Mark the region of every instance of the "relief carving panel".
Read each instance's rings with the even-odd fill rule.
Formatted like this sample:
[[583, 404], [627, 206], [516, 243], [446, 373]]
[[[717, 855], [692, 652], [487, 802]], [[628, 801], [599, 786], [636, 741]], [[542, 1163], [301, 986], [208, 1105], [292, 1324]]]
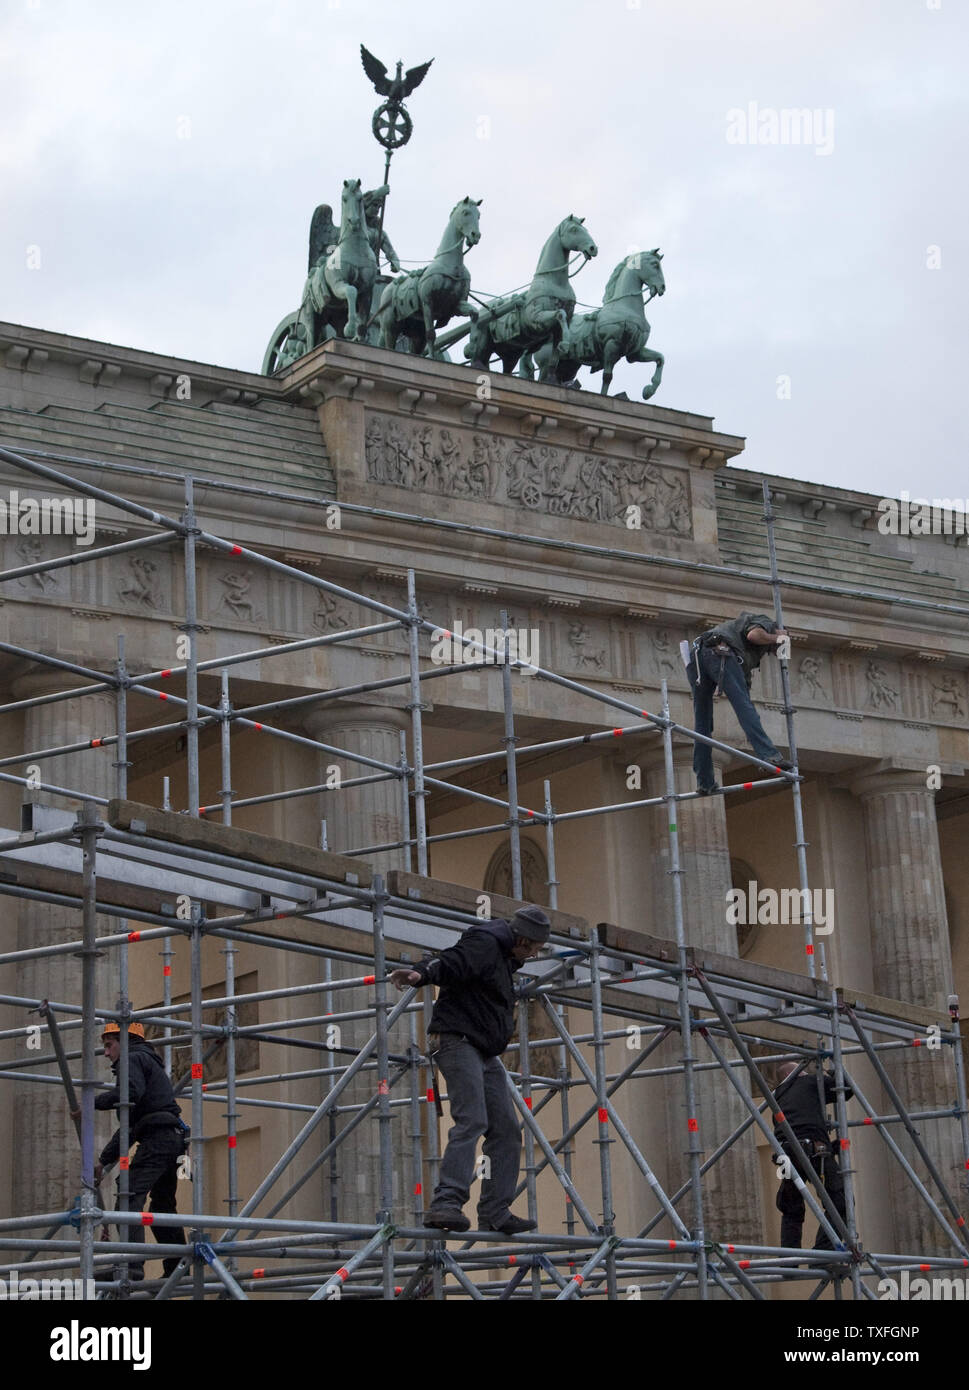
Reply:
[[627, 528], [627, 508], [635, 506], [642, 530], [691, 538], [692, 526], [688, 475], [685, 470], [659, 467], [644, 461], [610, 458], [539, 442], [407, 421], [379, 413], [370, 413], [366, 428], [367, 477], [371, 482], [472, 500], [481, 500], [553, 516], [562, 516]]

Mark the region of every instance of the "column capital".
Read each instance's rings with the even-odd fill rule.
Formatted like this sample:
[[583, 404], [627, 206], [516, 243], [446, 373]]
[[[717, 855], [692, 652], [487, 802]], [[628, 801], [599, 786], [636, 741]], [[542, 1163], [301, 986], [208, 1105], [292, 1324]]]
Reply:
[[312, 737], [330, 741], [323, 736], [337, 729], [344, 729], [410, 731], [411, 721], [407, 711], [397, 706], [346, 701], [341, 700], [309, 707], [299, 715], [299, 720]]
[[927, 786], [927, 769], [925, 765], [907, 766], [894, 759], [886, 759], [864, 769], [846, 781], [846, 785], [853, 795], [864, 801], [875, 796], [902, 793], [920, 793], [934, 800], [935, 792]]

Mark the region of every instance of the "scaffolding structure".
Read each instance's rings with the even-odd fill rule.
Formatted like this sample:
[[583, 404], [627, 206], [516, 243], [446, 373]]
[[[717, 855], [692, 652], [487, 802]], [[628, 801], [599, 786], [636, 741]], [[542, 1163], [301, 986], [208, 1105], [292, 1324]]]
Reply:
[[[938, 1037], [953, 1062], [957, 1094], [950, 1108], [910, 1113], [885, 1061], [922, 1038], [933, 1011], [832, 987], [812, 916], [788, 661], [780, 664], [792, 773], [673, 721], [665, 680], [660, 710], [651, 712], [550, 670], [528, 671], [635, 722], [527, 745], [515, 733], [514, 677], [526, 668], [508, 649], [447, 633], [474, 652], [474, 663], [421, 667], [421, 639], [442, 631], [420, 615], [414, 571], [408, 571], [407, 607], [399, 609], [199, 528], [190, 477], [182, 516], [170, 517], [18, 453], [0, 448], [3, 463], [129, 514], [146, 527], [144, 536], [3, 572], [0, 582], [161, 545], [177, 545], [184, 556], [184, 666], [132, 675], [120, 636], [115, 670], [105, 672], [4, 642], [0, 650], [86, 684], [3, 705], [0, 715], [107, 691], [115, 696], [116, 730], [109, 736], [0, 758], [0, 778], [32, 793], [22, 832], [0, 841], [3, 859], [31, 867], [35, 887], [0, 877], [0, 894], [77, 910], [78, 939], [2, 953], [0, 965], [73, 954], [81, 959], [81, 998], [57, 1000], [0, 995], [0, 1005], [40, 1014], [52, 1051], [0, 1068], [0, 1080], [63, 1087], [78, 1118], [82, 1186], [77, 1207], [0, 1220], [0, 1250], [26, 1255], [30, 1275], [78, 1276], [99, 1296], [150, 1299], [225, 1297], [242, 1300], [260, 1292], [313, 1300], [449, 1298], [513, 1300], [684, 1296], [764, 1299], [781, 1282], [798, 1281], [805, 1295], [877, 1299], [872, 1283], [907, 1269], [963, 1270], [969, 1263], [964, 1218], [919, 1133], [923, 1123], [956, 1124], [969, 1169], [969, 1118], [957, 1004]], [[435, 952], [477, 921], [476, 894], [428, 877], [428, 845], [474, 835], [508, 836], [512, 899], [493, 898], [494, 916], [522, 900], [521, 830], [544, 827], [552, 935], [546, 956], [523, 967], [518, 1035], [507, 1085], [523, 1124], [527, 1215], [538, 1219], [537, 1177], [550, 1169], [564, 1195], [563, 1233], [445, 1235], [422, 1227], [423, 1195], [437, 1176], [439, 1102], [422, 1039], [431, 1001], [413, 989], [389, 997], [390, 942]], [[807, 970], [803, 975], [756, 966], [691, 945], [684, 904], [678, 805], [697, 798], [675, 789], [674, 744], [698, 739], [768, 774], [718, 791], [728, 798], [770, 788], [792, 798]], [[127, 1097], [128, 1022], [158, 1025], [169, 1066], [174, 1046], [191, 1044], [191, 1066], [175, 1089], [191, 1096], [192, 1213], [150, 1217], [158, 1242], [152, 1249], [122, 1236], [147, 1218], [127, 1209], [127, 1172], [120, 1172], [118, 1210], [109, 1213], [95, 1179], [96, 1040], [108, 1020], [120, 1023], [119, 1089]], [[327, 783], [239, 799], [232, 793], [232, 727], [251, 729], [361, 767], [340, 790], [392, 780], [399, 786], [402, 838], [336, 853], [294, 847], [231, 826], [237, 808], [323, 792]], [[554, 830], [561, 822], [646, 808], [666, 812], [673, 904], [671, 940], [605, 925], [588, 927], [558, 909]], [[373, 611], [373, 624], [210, 660], [199, 660], [195, 556], [203, 545]], [[745, 1244], [707, 1222], [704, 1178], [736, 1142], [756, 1126], [779, 1161], [797, 1154], [810, 1178], [792, 1177], [833, 1248], [811, 1251]], [[555, 811], [548, 780], [541, 810], [518, 803], [519, 759], [617, 739], [648, 740], [663, 748], [664, 794], [566, 812]], [[231, 703], [231, 667], [390, 632], [407, 634], [406, 670], [386, 679], [237, 708]], [[870, 1125], [908, 1177], [950, 1253], [865, 1250], [857, 1229], [849, 1132]], [[242, 1091], [288, 1079], [284, 1074], [237, 1078], [236, 1045], [247, 1037], [287, 1046], [294, 1032], [360, 1016], [338, 1008], [341, 990], [372, 989], [372, 1034], [348, 1061], [318, 1042], [325, 1093], [316, 1106], [248, 1098]], [[423, 683], [472, 670], [501, 682], [505, 733], [498, 750], [434, 764], [424, 761]], [[843, 1157], [846, 1221], [841, 1217], [778, 1105], [764, 1069], [784, 1061], [830, 1063], [835, 1078], [837, 1131]], [[309, 707], [394, 688], [405, 693], [411, 728], [397, 763], [387, 763], [265, 722]], [[301, 1220], [278, 1214], [362, 1122], [378, 1125], [380, 1174], [372, 1221]], [[621, 1116], [616, 1093], [676, 1072], [685, 1098], [688, 1180], [667, 1193]], [[176, 729], [185, 732], [188, 814], [127, 801], [128, 749]], [[303, 1125], [253, 1191], [241, 1191], [234, 1140], [241, 1105], [269, 1105], [306, 1114]], [[190, 1001], [173, 1004], [169, 975], [162, 1007], [138, 1011], [129, 1001], [128, 943], [187, 941], [191, 959]], [[319, 981], [271, 991], [237, 993], [232, 958], [242, 944], [315, 956]], [[111, 800], [7, 770], [98, 747], [116, 748], [116, 796]], [[621, 1143], [658, 1206], [638, 1232], [616, 1230], [611, 1149]], [[705, 1152], [697, 1076], [714, 1070], [742, 1102], [746, 1119], [712, 1152]], [[205, 1104], [226, 1104], [228, 1215], [206, 1210]], [[430, 789], [449, 791], [492, 809], [488, 825], [429, 835], [425, 802]], [[247, 1026], [237, 1023], [241, 1004], [319, 994], [323, 1009], [313, 1016]], [[200, 799], [199, 734], [209, 727], [220, 730], [222, 792], [212, 805]], [[392, 1116], [398, 1108], [409, 1117], [410, 1202], [395, 1198]], [[225, 995], [203, 997], [202, 942], [208, 936], [226, 941]], [[591, 1130], [598, 1150], [599, 1184], [594, 1197], [578, 1189], [573, 1140]], [[448, 780], [457, 770], [490, 764], [507, 774], [506, 799]], [[129, 729], [128, 694], [162, 699], [178, 720]], [[118, 1004], [106, 1009], [96, 999], [96, 960], [108, 951], [117, 958]], [[179, 1266], [164, 1280], [131, 1282], [130, 1261], [172, 1256]], [[763, 483], [775, 618], [784, 626], [770, 493]], [[872, 1067], [892, 1108], [884, 1115], [859, 1085], [855, 1057]], [[326, 1119], [330, 1136], [298, 1181], [292, 1182], [294, 1160]], [[609, 1046], [634, 1027], [638, 1042], [625, 1066], [611, 1072]], [[342, 928], [339, 947], [298, 934], [302, 921]], [[351, 1082], [363, 1074], [374, 1081], [370, 1098], [358, 1106], [339, 1105]], [[537, 1047], [556, 1049], [557, 1076], [533, 1075], [530, 1056]], [[212, 671], [222, 677], [219, 705], [199, 701], [199, 676]], [[225, 1082], [205, 1085], [206, 1060], [219, 1045], [225, 1049]], [[401, 853], [410, 868], [373, 873], [367, 856]], [[668, 1038], [678, 1039], [681, 1055], [673, 1067], [649, 1060]], [[925, 1167], [920, 1176], [892, 1134], [901, 1124]], [[190, 911], [178, 914], [156, 891], [159, 871]], [[73, 802], [76, 813], [36, 805], [37, 793]], [[271, 905], [229, 911], [243, 890]], [[80, 1032], [80, 1077], [72, 1077], [69, 1040]], [[866, 1115], [849, 1122], [845, 1094], [849, 1085]], [[121, 1103], [121, 1154], [129, 1149], [128, 1105]], [[171, 1226], [190, 1227], [185, 1244], [164, 1241]], [[531, 1029], [528, 1003], [542, 1008], [541, 1037]], [[98, 916], [116, 920], [117, 930], [98, 936]], [[29, 1023], [0, 1032], [4, 1039], [25, 1037]], [[108, 1221], [118, 1235], [96, 1239]], [[360, 972], [336, 979], [335, 965]]]

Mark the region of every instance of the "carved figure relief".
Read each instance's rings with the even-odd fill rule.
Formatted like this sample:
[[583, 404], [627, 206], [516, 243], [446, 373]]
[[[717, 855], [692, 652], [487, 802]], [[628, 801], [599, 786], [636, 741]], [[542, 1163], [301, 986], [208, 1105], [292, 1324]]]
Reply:
[[868, 687], [868, 705], [875, 709], [896, 709], [899, 692], [889, 684], [888, 674], [883, 667], [874, 661], [869, 661], [866, 670], [866, 680]]
[[120, 598], [151, 610], [157, 610], [160, 605], [160, 595], [157, 576], [158, 567], [154, 560], [146, 556], [132, 556], [129, 560], [130, 577], [127, 581], [119, 585], [117, 591]]
[[635, 460], [617, 460], [530, 440], [511, 439], [484, 432], [468, 434], [428, 423], [415, 423], [373, 413], [368, 416], [365, 439], [368, 478], [373, 482], [520, 507], [553, 516], [564, 516], [625, 527], [629, 505], [639, 506], [643, 529], [684, 537], [693, 534], [687, 482], [682, 472]]
[[226, 588], [219, 606], [225, 609], [237, 619], [252, 622], [256, 620], [256, 615], [253, 600], [250, 596], [252, 581], [252, 571], [247, 570], [230, 570], [221, 575], [219, 581]]
[[822, 668], [821, 661], [816, 657], [806, 654], [800, 661], [798, 667], [798, 678], [799, 688], [810, 697], [820, 700], [828, 700], [828, 696], [822, 682]]
[[678, 674], [683, 671], [683, 665], [668, 629], [659, 629], [652, 636], [653, 654], [659, 678], [670, 681]]
[[349, 605], [341, 601], [334, 595], [321, 590], [318, 596], [319, 600], [317, 608], [313, 615], [313, 624], [321, 632], [346, 630], [351, 626]]
[[931, 683], [932, 695], [932, 709], [933, 713], [940, 709], [950, 709], [952, 718], [959, 719], [964, 719], [966, 715], [966, 706], [956, 677], [949, 675], [941, 677], [941, 684]]
[[579, 619], [570, 623], [568, 633], [568, 641], [575, 665], [581, 669], [590, 668], [594, 670], [605, 670], [607, 665], [607, 654], [605, 648], [590, 646], [591, 634], [587, 625]]
[[[39, 564], [45, 559], [42, 540], [36, 536], [24, 536], [19, 539], [15, 549], [23, 565]], [[20, 577], [18, 583], [20, 587], [44, 593], [57, 589], [59, 584], [59, 572], [40, 571], [30, 575]]]

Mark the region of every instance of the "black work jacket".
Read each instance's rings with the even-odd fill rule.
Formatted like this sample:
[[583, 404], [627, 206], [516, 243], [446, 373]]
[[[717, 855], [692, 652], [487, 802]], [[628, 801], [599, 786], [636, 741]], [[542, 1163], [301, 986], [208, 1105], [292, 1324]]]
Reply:
[[[130, 1108], [129, 1113], [129, 1132], [132, 1143], [142, 1139], [152, 1130], [164, 1127], [171, 1128], [179, 1121], [180, 1109], [175, 1100], [171, 1082], [157, 1053], [147, 1042], [136, 1038], [129, 1038], [128, 1087]], [[120, 1093], [117, 1085], [95, 1096], [95, 1108], [100, 1110], [119, 1109]], [[117, 1130], [100, 1156], [101, 1163], [106, 1166], [118, 1159], [120, 1147], [120, 1130]], [[117, 1075], [120, 1060], [112, 1064], [112, 1071]]]
[[504, 919], [495, 919], [469, 928], [454, 946], [443, 951], [435, 958], [416, 967], [424, 981], [441, 987], [430, 1020], [430, 1032], [463, 1034], [486, 1057], [496, 1056], [506, 1049], [515, 1027], [515, 993], [513, 976], [519, 965], [510, 955], [515, 939], [509, 922]]
[[737, 619], [725, 622], [701, 635], [700, 641], [704, 645], [711, 645], [717, 641], [724, 641], [735, 651], [740, 660], [748, 689], [750, 688], [752, 671], [758, 668], [763, 657], [775, 652], [776, 648], [755, 644], [747, 640], [747, 635], [752, 628], [761, 627], [769, 633], [777, 632], [777, 624], [766, 615], [742, 612]]
[[[817, 1075], [800, 1073], [796, 1078], [781, 1083], [776, 1089], [775, 1094], [785, 1118], [798, 1138], [826, 1139], [831, 1126], [818, 1093]], [[834, 1078], [826, 1072], [823, 1078], [824, 1106], [834, 1102], [836, 1098], [836, 1088]], [[852, 1088], [846, 1084], [845, 1099], [854, 1095]], [[784, 1137], [776, 1126], [775, 1133], [780, 1138]]]

